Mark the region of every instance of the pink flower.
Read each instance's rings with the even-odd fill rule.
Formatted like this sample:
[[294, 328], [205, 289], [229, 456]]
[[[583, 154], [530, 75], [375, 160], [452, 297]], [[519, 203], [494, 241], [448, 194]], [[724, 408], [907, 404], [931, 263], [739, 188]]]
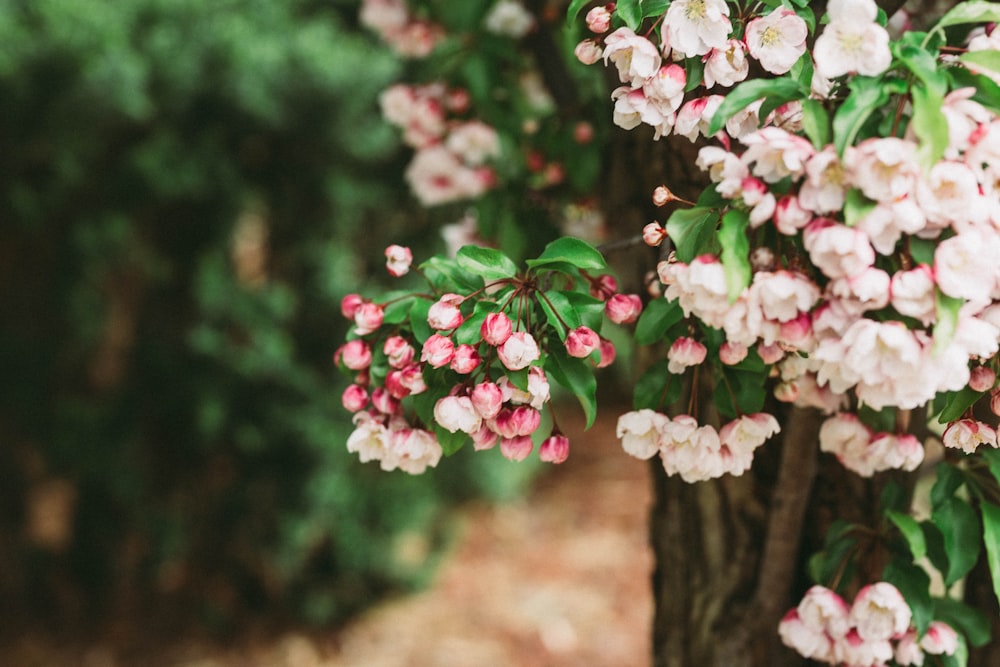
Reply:
[[853, 603], [849, 617], [858, 634], [863, 640], [871, 642], [888, 640], [894, 637], [903, 635], [908, 629], [913, 615], [904, 598], [894, 586], [886, 582], [879, 582], [864, 587], [858, 592]]
[[527, 367], [540, 358], [539, 348], [534, 338], [528, 332], [513, 332], [504, 343], [497, 348], [498, 356], [502, 364], [509, 370], [519, 370]]
[[785, 195], [777, 201], [773, 218], [777, 229], [781, 234], [792, 236], [796, 235], [799, 230], [804, 228], [812, 221], [813, 217], [810, 211], [802, 207], [797, 197], [793, 195]]
[[340, 305], [342, 315], [347, 319], [353, 320], [357, 311], [361, 307], [364, 302], [363, 298], [357, 294], [348, 294], [342, 298]]
[[730, 365], [736, 365], [745, 359], [748, 354], [748, 350], [747, 346], [736, 342], [726, 341], [720, 346], [719, 353], [720, 360], [723, 364]]
[[934, 279], [932, 269], [925, 264], [921, 264], [912, 269], [893, 273], [890, 284], [890, 301], [893, 307], [902, 315], [918, 319], [925, 326], [933, 322], [936, 318], [936, 296]]
[[742, 137], [741, 141], [749, 147], [742, 157], [742, 161], [748, 165], [753, 164], [752, 173], [769, 183], [775, 183], [789, 176], [797, 178], [804, 174], [806, 161], [816, 152], [807, 140], [777, 127], [766, 127], [756, 132]]
[[974, 453], [980, 445], [986, 445], [993, 448], [998, 448], [997, 432], [987, 424], [974, 419], [960, 419], [950, 423], [942, 435], [944, 446], [962, 450], [969, 454]]
[[875, 254], [865, 234], [858, 230], [825, 218], [817, 218], [807, 226], [803, 234], [803, 243], [813, 263], [829, 278], [838, 278], [856, 275], [874, 264]]
[[513, 324], [507, 315], [501, 311], [497, 313], [491, 313], [487, 315], [481, 327], [481, 334], [485, 342], [494, 346], [499, 346], [506, 342], [513, 332]]
[[491, 429], [484, 423], [479, 430], [472, 434], [473, 446], [476, 451], [480, 451], [490, 449], [495, 446], [499, 439], [499, 435]]
[[734, 154], [722, 148], [715, 146], [707, 146], [700, 149], [696, 161], [696, 165], [703, 170], [707, 171], [712, 182], [716, 183], [716, 190], [725, 197], [734, 199], [742, 196], [743, 184], [749, 173], [748, 167]]
[[999, 248], [993, 230], [986, 234], [973, 227], [939, 243], [934, 253], [934, 274], [938, 288], [946, 295], [987, 305], [997, 284], [998, 273], [995, 264], [989, 259]]
[[990, 368], [986, 366], [977, 366], [971, 369], [970, 375], [969, 386], [973, 391], [982, 392], [988, 391], [992, 389], [996, 381], [996, 373]]
[[533, 444], [530, 436], [521, 436], [512, 438], [500, 438], [500, 450], [504, 457], [512, 461], [518, 462], [522, 461], [528, 457], [533, 449]]
[[383, 414], [390, 415], [397, 413], [399, 405], [399, 400], [393, 396], [385, 387], [378, 387], [372, 393], [372, 403], [376, 410]]
[[677, 374], [683, 373], [686, 368], [692, 366], [700, 364], [705, 360], [707, 353], [707, 349], [704, 345], [690, 337], [680, 337], [674, 341], [668, 353], [668, 368], [669, 372]]
[[725, 87], [730, 87], [745, 79], [749, 72], [749, 62], [746, 57], [746, 48], [741, 40], [729, 39], [724, 47], [712, 50], [705, 59], [704, 74], [704, 85], [706, 89], [711, 88], [716, 84]]
[[335, 361], [341, 361], [348, 369], [357, 371], [370, 367], [372, 360], [372, 352], [370, 346], [363, 340], [357, 339], [348, 342], [341, 346], [335, 354]]
[[856, 415], [849, 413], [841, 413], [827, 419], [822, 424], [819, 433], [819, 442], [821, 451], [833, 453], [844, 466], [860, 475], [870, 477], [874, 472], [874, 468], [870, 464], [868, 458], [868, 446], [871, 440], [871, 430], [861, 422]]
[[448, 149], [461, 158], [466, 165], [473, 166], [481, 166], [489, 160], [499, 157], [501, 153], [501, 147], [498, 133], [494, 128], [480, 121], [472, 120], [451, 127], [445, 142]]
[[603, 49], [595, 39], [585, 39], [578, 43], [574, 49], [574, 55], [583, 65], [592, 65], [600, 61], [603, 56]]
[[482, 418], [474, 407], [470, 398], [466, 396], [448, 396], [437, 400], [433, 411], [435, 422], [453, 434], [458, 431], [470, 434], [477, 432], [482, 424]]
[[617, 293], [618, 287], [617, 281], [611, 274], [604, 274], [591, 281], [589, 292], [595, 298], [605, 301]]
[[798, 202], [803, 208], [816, 213], [829, 213], [841, 210], [845, 201], [846, 185], [846, 174], [834, 148], [828, 146], [808, 159], [805, 168], [806, 179], [799, 192]]
[[521, 436], [530, 436], [540, 427], [541, 416], [539, 411], [526, 405], [520, 405], [513, 409], [503, 408], [496, 417], [492, 426], [497, 433], [506, 438], [511, 438]]
[[643, 231], [643, 242], [652, 247], [657, 247], [667, 238], [667, 234], [665, 228], [657, 222], [652, 222], [644, 226]]
[[728, 18], [730, 12], [728, 4], [723, 0], [674, 0], [670, 4], [663, 21], [663, 40], [675, 51], [687, 57], [705, 55], [713, 49], [725, 48], [733, 26]]
[[806, 658], [829, 663], [833, 663], [833, 649], [834, 643], [831, 637], [824, 632], [804, 623], [796, 609], [791, 609], [783, 618], [779, 624], [778, 632], [784, 644]]
[[599, 360], [597, 364], [597, 368], [604, 368], [612, 364], [616, 357], [616, 349], [612, 341], [601, 337], [599, 352]]
[[845, 164], [852, 182], [870, 199], [881, 202], [891, 202], [907, 195], [913, 188], [920, 169], [916, 161], [916, 143], [893, 137], [875, 138], [865, 140], [845, 152]]
[[933, 621], [930, 624], [924, 636], [920, 641], [920, 647], [929, 654], [936, 655], [953, 655], [956, 651], [958, 642], [956, 631], [948, 624], [938, 621]]
[[358, 307], [354, 314], [355, 328], [355, 333], [362, 336], [373, 332], [381, 327], [384, 317], [384, 312], [382, 307], [376, 304], [369, 302], [365, 302]]
[[406, 367], [400, 371], [399, 382], [410, 394], [419, 394], [427, 389], [420, 365], [415, 363]]
[[765, 364], [775, 364], [782, 360], [785, 356], [785, 351], [776, 343], [768, 343], [760, 342], [756, 348], [758, 355]]
[[654, 44], [644, 37], [639, 36], [627, 27], [622, 27], [609, 34], [605, 39], [605, 45], [603, 57], [606, 64], [610, 60], [617, 68], [621, 82], [635, 88], [641, 87], [644, 81], [652, 76], [660, 69], [661, 59], [659, 51]]
[[625, 452], [634, 457], [645, 460], [651, 458], [659, 452], [661, 430], [669, 421], [668, 417], [649, 409], [642, 409], [623, 414], [619, 417], [616, 429], [617, 437], [622, 440], [622, 445]]
[[617, 324], [627, 324], [634, 323], [639, 317], [643, 308], [641, 298], [635, 294], [614, 294], [605, 304], [605, 313], [609, 320]]
[[897, 642], [893, 657], [896, 663], [902, 666], [914, 666], [919, 667], [923, 665], [925, 658], [924, 653], [918, 642], [915, 630], [911, 629]]
[[347, 387], [342, 395], [342, 404], [344, 408], [351, 412], [357, 412], [363, 409], [367, 406], [369, 399], [368, 393], [364, 387], [356, 384], [352, 384]]
[[817, 39], [813, 50], [816, 72], [822, 77], [830, 79], [849, 73], [857, 73], [868, 76], [875, 76], [887, 70], [893, 59], [889, 47], [889, 36], [886, 30], [876, 23], [877, 7], [874, 0], [832, 0], [827, 7], [831, 20]]
[[466, 344], [462, 344], [455, 348], [454, 356], [450, 362], [450, 366], [456, 373], [463, 374], [469, 374], [481, 364], [482, 360], [475, 347]]
[[355, 429], [348, 438], [346, 445], [349, 452], [357, 453], [361, 462], [368, 462], [374, 460], [381, 460], [385, 455], [389, 442], [389, 431], [381, 422], [365, 412], [359, 412], [354, 416]]
[[385, 250], [385, 255], [387, 259], [386, 269], [393, 277], [399, 277], [408, 273], [413, 259], [412, 253], [409, 248], [394, 244], [389, 246]]
[[720, 477], [727, 472], [729, 465], [718, 432], [711, 426], [699, 426], [695, 418], [685, 415], [680, 415], [664, 425], [661, 432], [660, 449], [661, 461], [665, 471], [669, 475], [677, 474], [688, 483]]
[[746, 26], [745, 39], [750, 54], [759, 61], [764, 69], [773, 74], [780, 75], [788, 72], [799, 58], [805, 53], [808, 28], [804, 20], [789, 9], [781, 7], [763, 17], [751, 20]]
[[850, 628], [849, 613], [849, 608], [845, 601], [835, 592], [822, 586], [814, 585], [806, 593], [797, 608], [798, 615], [807, 627], [836, 639], [846, 636]]
[[586, 23], [589, 30], [596, 34], [603, 34], [609, 30], [611, 23], [611, 13], [608, 6], [600, 6], [590, 9], [586, 15]]
[[415, 350], [411, 344], [401, 336], [396, 335], [387, 338], [383, 347], [383, 351], [386, 356], [390, 366], [397, 369], [403, 368], [411, 363], [415, 355]]
[[427, 319], [429, 325], [434, 329], [438, 331], [452, 330], [461, 325], [463, 321], [463, 317], [459, 308], [464, 299], [461, 295], [448, 293], [444, 295], [435, 303], [429, 308]]
[[[421, 474], [429, 467], [435, 467], [443, 456], [443, 451], [435, 436], [430, 432], [420, 429], [407, 429], [394, 430], [391, 435], [391, 446], [394, 457], [393, 464], [400, 469], [410, 474]], [[383, 469], [391, 469], [386, 464], [386, 459], [382, 459]]]
[[586, 326], [582, 326], [568, 332], [565, 343], [568, 355], [579, 358], [585, 358], [600, 346], [600, 338], [596, 332]]
[[435, 368], [440, 368], [449, 364], [452, 360], [454, 356], [454, 344], [451, 339], [439, 334], [433, 334], [423, 344], [421, 355], [421, 361], [426, 363]]
[[483, 382], [475, 386], [472, 391], [470, 397], [473, 405], [479, 415], [484, 419], [492, 419], [496, 417], [501, 410], [503, 399], [501, 391], [497, 384], [490, 382]]
[[541, 443], [539, 453], [539, 458], [543, 461], [557, 464], [563, 462], [568, 458], [569, 452], [569, 439], [565, 435], [559, 434], [553, 434]]

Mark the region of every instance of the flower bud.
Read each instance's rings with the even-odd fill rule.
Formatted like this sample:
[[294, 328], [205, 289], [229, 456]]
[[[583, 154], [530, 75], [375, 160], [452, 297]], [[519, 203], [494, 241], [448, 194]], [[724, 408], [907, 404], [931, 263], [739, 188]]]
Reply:
[[498, 434], [492, 430], [484, 423], [479, 430], [472, 434], [473, 446], [476, 451], [480, 451], [490, 449], [495, 446], [499, 438]]
[[995, 389], [991, 394], [990, 402], [990, 406], [991, 410], [995, 415], [1000, 416], [1000, 389]]
[[652, 247], [658, 247], [667, 237], [666, 229], [658, 222], [654, 221], [644, 226], [642, 236], [645, 244]]
[[553, 434], [541, 443], [539, 453], [539, 457], [542, 461], [557, 464], [564, 462], [568, 458], [569, 450], [569, 439], [565, 435], [559, 434]]
[[573, 135], [574, 139], [578, 144], [585, 145], [590, 143], [594, 137], [594, 129], [592, 125], [585, 121], [579, 121], [574, 127]]
[[736, 365], [745, 359], [748, 354], [748, 350], [747, 346], [737, 342], [730, 341], [726, 341], [719, 347], [719, 358], [722, 363], [728, 365]]
[[426, 390], [427, 386], [423, 378], [423, 374], [419, 364], [414, 363], [401, 370], [400, 383], [413, 395], [419, 394]]
[[372, 361], [372, 353], [368, 344], [364, 340], [357, 339], [348, 342], [341, 346], [335, 354], [335, 360], [343, 363], [346, 368], [357, 371], [365, 369], [369, 367]]
[[497, 384], [490, 382], [483, 382], [475, 386], [472, 391], [470, 397], [473, 405], [480, 416], [484, 419], [492, 419], [496, 417], [500, 411], [503, 403], [503, 398], [501, 390]]
[[364, 387], [356, 384], [352, 384], [347, 387], [342, 395], [342, 404], [344, 408], [351, 412], [357, 412], [365, 408], [368, 403], [368, 394]]
[[459, 431], [469, 434], [477, 432], [482, 424], [482, 419], [473, 406], [471, 399], [467, 396], [448, 396], [438, 400], [435, 405], [433, 413], [435, 422], [452, 433]]
[[565, 343], [568, 354], [573, 357], [580, 358], [585, 358], [600, 346], [600, 338], [596, 332], [585, 326], [581, 326], [568, 332]]
[[591, 9], [586, 15], [586, 23], [589, 30], [596, 34], [602, 34], [608, 31], [611, 25], [611, 13], [607, 6], [599, 6]]
[[587, 39], [578, 43], [574, 50], [574, 55], [583, 65], [592, 65], [600, 61], [603, 56], [603, 48], [593, 39]]
[[605, 313], [609, 320], [617, 324], [627, 324], [634, 323], [639, 317], [643, 309], [642, 299], [636, 294], [616, 294], [605, 302]]
[[342, 315], [349, 320], [354, 319], [355, 314], [364, 302], [361, 296], [357, 294], [348, 294], [342, 298], [340, 306]]
[[591, 281], [590, 288], [590, 293], [592, 297], [605, 301], [618, 292], [618, 287], [617, 280], [609, 274], [604, 274]]
[[512, 461], [520, 462], [527, 458], [530, 454], [533, 448], [533, 444], [530, 436], [522, 436], [511, 438], [501, 438], [500, 443], [500, 449], [503, 456]]
[[652, 197], [653, 204], [658, 207], [661, 207], [672, 201], [678, 198], [664, 185], [660, 185], [654, 189]]
[[475, 347], [465, 344], [461, 344], [456, 349], [450, 364], [452, 370], [460, 374], [469, 374], [480, 365], [482, 360]]
[[386, 266], [388, 273], [394, 277], [400, 277], [408, 273], [413, 259], [411, 250], [403, 246], [392, 244], [385, 249], [385, 256], [387, 260]]
[[454, 344], [452, 340], [439, 334], [433, 334], [424, 343], [421, 354], [421, 361], [426, 363], [435, 368], [440, 368], [449, 364], [454, 356]]
[[383, 387], [378, 387], [372, 393], [372, 403], [376, 410], [384, 414], [391, 415], [396, 413], [399, 407], [399, 400], [393, 396], [387, 388]]
[[766, 364], [774, 364], [781, 360], [786, 354], [778, 344], [765, 345], [764, 343], [759, 343], [757, 347], [758, 354], [764, 362]]
[[354, 314], [355, 328], [355, 332], [359, 335], [366, 335], [373, 332], [381, 327], [384, 317], [384, 312], [382, 307], [369, 301], [360, 305]]
[[513, 331], [513, 326], [511, 321], [507, 315], [501, 311], [497, 313], [491, 313], [487, 315], [481, 327], [481, 334], [485, 342], [494, 346], [499, 346], [505, 343], [511, 335]]
[[386, 339], [383, 349], [389, 364], [393, 368], [400, 369], [410, 364], [415, 356], [415, 350], [405, 338], [395, 335]]
[[705, 360], [707, 353], [707, 349], [704, 345], [690, 337], [681, 337], [675, 340], [668, 352], [668, 369], [670, 373], [678, 374], [683, 373], [686, 368], [692, 366], [700, 364]]
[[513, 332], [497, 350], [498, 356], [502, 364], [509, 370], [520, 370], [527, 367], [540, 358], [540, 353], [537, 343], [528, 332]]
[[988, 391], [992, 389], [996, 380], [996, 374], [991, 368], [984, 366], [978, 366], [970, 370], [970, 375], [969, 386], [973, 391], [982, 392]]
[[597, 368], [604, 368], [612, 364], [616, 357], [616, 349], [612, 341], [601, 337], [600, 348], [600, 358], [597, 364]]
[[434, 304], [429, 308], [427, 319], [429, 325], [434, 329], [438, 331], [452, 330], [461, 325], [463, 321], [463, 317], [460, 311], [459, 306], [465, 298], [460, 295], [448, 293], [444, 295]]

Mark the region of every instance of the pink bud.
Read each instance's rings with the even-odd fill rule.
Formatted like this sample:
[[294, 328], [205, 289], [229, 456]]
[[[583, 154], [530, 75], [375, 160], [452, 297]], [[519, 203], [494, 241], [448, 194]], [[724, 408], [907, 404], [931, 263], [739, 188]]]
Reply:
[[497, 348], [497, 354], [502, 364], [509, 370], [520, 370], [527, 367], [540, 358], [540, 353], [537, 342], [528, 332], [513, 332], [502, 345]]
[[480, 451], [490, 449], [495, 446], [499, 438], [498, 434], [484, 424], [479, 430], [472, 434], [473, 445], [476, 451]]
[[449, 110], [457, 114], [461, 114], [468, 110], [471, 103], [471, 97], [467, 90], [459, 88], [450, 90], [446, 99], [446, 104]]
[[671, 190], [664, 185], [661, 185], [654, 189], [652, 197], [653, 204], [658, 207], [661, 207], [672, 201], [678, 198], [671, 192]]
[[677, 374], [683, 373], [686, 368], [692, 366], [700, 364], [705, 360], [707, 353], [707, 349], [704, 345], [690, 337], [681, 337], [675, 340], [668, 352], [668, 368], [669, 372]]
[[456, 328], [461, 325], [463, 321], [463, 317], [460, 311], [459, 306], [465, 298], [460, 295], [456, 294], [445, 294], [434, 304], [429, 308], [427, 319], [429, 325], [434, 329], [438, 331], [451, 330]]
[[355, 332], [359, 335], [365, 335], [371, 333], [379, 328], [382, 324], [384, 317], [384, 312], [382, 307], [376, 304], [369, 302], [365, 302], [356, 311], [354, 315], [355, 327]]
[[[383, 387], [378, 387], [372, 393], [372, 403], [379, 412], [390, 415], [395, 414], [399, 406], [399, 400], [393, 396], [387, 388]], [[409, 393], [408, 389], [402, 388], [402, 385], [398, 385], [404, 390]]]
[[388, 373], [385, 380], [385, 388], [393, 398], [401, 399], [407, 396], [411, 393], [409, 388], [403, 384], [403, 370], [393, 370]]
[[639, 317], [643, 309], [642, 299], [636, 294], [616, 294], [605, 302], [605, 313], [610, 320], [617, 324], [629, 324], [635, 322]]
[[728, 365], [736, 365], [745, 359], [748, 354], [748, 350], [747, 346], [737, 342], [727, 341], [719, 347], [719, 358], [722, 363]]
[[567, 351], [569, 355], [577, 358], [584, 358], [588, 356], [596, 349], [600, 346], [600, 338], [596, 332], [584, 325], [570, 331], [567, 335], [565, 343]]
[[574, 50], [574, 54], [578, 61], [585, 65], [592, 65], [600, 61], [603, 55], [603, 48], [593, 39], [587, 39], [578, 43]]
[[594, 129], [592, 125], [585, 121], [579, 121], [574, 127], [573, 137], [576, 142], [582, 145], [588, 144], [593, 140], [594, 134]]
[[545, 184], [550, 186], [559, 184], [563, 182], [565, 178], [565, 168], [560, 162], [553, 162], [546, 165], [543, 174]]
[[658, 247], [667, 237], [666, 229], [658, 222], [654, 221], [644, 226], [642, 236], [645, 244], [652, 247]]
[[610, 340], [602, 338], [600, 345], [600, 359], [596, 366], [599, 368], [603, 368], [612, 364], [616, 357], [616, 349], [614, 345]]
[[568, 458], [569, 450], [569, 439], [565, 435], [559, 434], [553, 434], [542, 442], [539, 452], [539, 457], [542, 461], [557, 464], [564, 462]]
[[774, 389], [774, 395], [777, 400], [788, 403], [793, 403], [799, 399], [800, 389], [796, 381], [792, 380], [790, 381], [783, 381], [777, 384]]
[[352, 384], [347, 387], [342, 395], [342, 404], [344, 408], [351, 412], [357, 412], [365, 408], [368, 403], [368, 394], [364, 387], [356, 384]]
[[617, 293], [618, 287], [616, 279], [612, 276], [608, 274], [604, 274], [591, 281], [590, 288], [590, 293], [593, 297], [604, 301], [608, 299], [612, 296]]
[[774, 364], [781, 360], [785, 355], [784, 350], [777, 344], [766, 345], [763, 343], [759, 343], [757, 347], [757, 352], [765, 364]]
[[991, 368], [984, 366], [978, 366], [970, 370], [970, 375], [969, 386], [973, 391], [982, 392], [988, 391], [992, 389], [996, 380], [996, 374]]
[[482, 360], [475, 347], [466, 344], [462, 344], [457, 347], [450, 365], [453, 370], [460, 374], [466, 374], [470, 373], [479, 366]]
[[505, 438], [513, 438], [521, 436], [530, 436], [540, 425], [540, 412], [524, 404], [513, 409], [505, 408], [500, 410], [492, 424], [495, 431]]
[[502, 312], [492, 313], [487, 315], [481, 327], [481, 334], [484, 341], [490, 345], [496, 346], [503, 345], [511, 335], [513, 330], [512, 322], [506, 314]]
[[400, 277], [408, 273], [413, 259], [411, 250], [409, 248], [394, 244], [389, 246], [385, 250], [385, 256], [387, 260], [386, 266], [388, 273], [394, 277]]
[[341, 361], [347, 369], [358, 371], [369, 367], [372, 361], [372, 353], [368, 344], [364, 341], [358, 339], [347, 342], [339, 348], [335, 354], [335, 360]]
[[936, 655], [953, 655], [957, 648], [957, 632], [949, 625], [939, 621], [933, 621], [930, 624], [924, 636], [920, 641], [920, 647], [929, 654]]
[[527, 458], [530, 454], [533, 448], [533, 444], [530, 436], [522, 436], [511, 438], [501, 438], [500, 443], [500, 449], [502, 454], [509, 460], [519, 462]]
[[990, 404], [991, 410], [995, 415], [1000, 416], [1000, 389], [995, 389], [991, 394]]
[[440, 368], [449, 364], [454, 356], [454, 344], [451, 339], [439, 334], [434, 334], [427, 339], [423, 345], [421, 355], [421, 361], [426, 363], [435, 368]]
[[341, 299], [341, 311], [343, 316], [347, 319], [354, 319], [355, 314], [364, 302], [361, 296], [357, 294], [348, 294]]
[[496, 417], [500, 411], [503, 403], [503, 398], [501, 390], [497, 384], [490, 382], [483, 382], [475, 386], [472, 391], [470, 396], [474, 407], [483, 419], [492, 419]]
[[611, 13], [607, 6], [599, 6], [591, 9], [586, 15], [586, 23], [589, 30], [596, 34], [602, 34], [608, 31], [611, 25]]
[[394, 368], [400, 369], [410, 364], [415, 356], [415, 350], [405, 338], [395, 335], [387, 338], [382, 350], [387, 357], [389, 365]]

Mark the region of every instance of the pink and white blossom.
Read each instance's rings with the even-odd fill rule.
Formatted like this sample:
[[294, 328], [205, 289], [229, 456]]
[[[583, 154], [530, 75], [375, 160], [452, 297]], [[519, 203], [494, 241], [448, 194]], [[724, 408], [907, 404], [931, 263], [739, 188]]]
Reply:
[[617, 436], [622, 442], [622, 446], [626, 453], [632, 456], [643, 460], [650, 459], [658, 453], [660, 448], [660, 434], [665, 425], [670, 421], [668, 417], [649, 409], [642, 409], [635, 411], [628, 412], [620, 416], [617, 422], [616, 432]]
[[750, 54], [757, 59], [765, 70], [773, 74], [779, 75], [787, 73], [806, 50], [806, 39], [808, 35], [808, 28], [804, 20], [788, 8], [780, 7], [763, 17], [753, 19], [747, 24], [744, 37]]
[[503, 456], [509, 460], [517, 462], [523, 461], [529, 456], [533, 449], [533, 444], [530, 436], [517, 436], [519, 437], [507, 438], [501, 437], [500, 442], [500, 450]]
[[953, 655], [957, 649], [958, 643], [957, 632], [949, 625], [940, 621], [932, 621], [924, 635], [920, 641], [920, 647], [927, 653], [933, 655]]
[[868, 76], [875, 76], [885, 71], [891, 65], [892, 57], [889, 47], [889, 36], [886, 29], [876, 23], [877, 7], [874, 0], [832, 0], [828, 6], [830, 21], [817, 39], [813, 51], [816, 71], [820, 76], [830, 79], [849, 73], [856, 73]]
[[593, 8], [588, 11], [585, 17], [585, 21], [588, 28], [591, 32], [598, 34], [602, 34], [606, 32], [610, 29], [612, 15], [608, 5], [603, 6], [598, 6]]
[[452, 433], [459, 431], [469, 434], [476, 432], [482, 424], [482, 418], [475, 408], [470, 397], [466, 396], [448, 396], [438, 400], [435, 404], [433, 413], [435, 422]]
[[803, 243], [814, 265], [826, 276], [833, 279], [857, 275], [874, 264], [875, 254], [866, 234], [855, 228], [849, 227], [827, 218], [816, 218], [803, 231]]
[[477, 368], [483, 362], [475, 347], [467, 344], [461, 344], [455, 348], [455, 352], [449, 366], [457, 373], [467, 375]]
[[854, 184], [870, 199], [881, 202], [892, 202], [905, 196], [914, 188], [920, 169], [916, 159], [917, 144], [906, 140], [893, 137], [878, 137], [864, 140], [855, 147], [849, 147], [845, 153], [845, 166], [849, 174], [850, 182]]
[[539, 458], [544, 462], [559, 464], [567, 460], [569, 453], [569, 439], [565, 435], [559, 434], [553, 434], [542, 442], [539, 449]]
[[603, 57], [606, 64], [610, 60], [617, 69], [620, 81], [633, 88], [640, 88], [646, 80], [651, 77], [660, 69], [661, 63], [660, 52], [654, 44], [644, 37], [638, 35], [628, 27], [621, 27], [605, 37], [605, 44]]
[[981, 446], [987, 446], [993, 448], [998, 448], [997, 431], [986, 423], [973, 419], [960, 419], [950, 423], [942, 435], [942, 440], [945, 446], [956, 449], [960, 449], [968, 454], [973, 454]]
[[477, 413], [484, 419], [491, 419], [495, 418], [502, 408], [503, 400], [502, 392], [496, 383], [485, 381], [474, 386], [470, 394], [470, 400]]
[[386, 356], [390, 367], [397, 369], [403, 368], [409, 365], [412, 361], [415, 355], [415, 349], [406, 339], [398, 335], [388, 337], [383, 346], [383, 352]]
[[746, 47], [741, 40], [729, 39], [724, 47], [714, 49], [705, 57], [704, 72], [704, 85], [707, 90], [717, 84], [723, 87], [731, 87], [747, 78], [749, 71], [749, 61], [746, 56]]
[[408, 429], [393, 430], [390, 436], [392, 457], [382, 458], [382, 468], [387, 470], [396, 467], [410, 474], [421, 474], [429, 467], [436, 467], [443, 454], [443, 450], [433, 433], [420, 429]]
[[373, 357], [371, 348], [368, 343], [360, 339], [356, 339], [348, 342], [341, 346], [334, 355], [335, 362], [343, 363], [346, 368], [357, 371], [365, 369], [371, 365]]
[[839, 211], [843, 208], [846, 192], [846, 173], [835, 150], [831, 145], [808, 158], [805, 167], [805, 179], [799, 191], [798, 202], [804, 209], [821, 214]]
[[502, 312], [491, 313], [486, 316], [481, 327], [480, 332], [484, 341], [490, 345], [495, 346], [499, 346], [506, 342], [513, 332], [513, 324], [508, 316]]
[[680, 337], [673, 342], [667, 354], [669, 373], [682, 374], [687, 367], [698, 365], [704, 362], [707, 354], [707, 348], [701, 343], [691, 337]]
[[364, 409], [368, 405], [369, 397], [367, 390], [362, 386], [355, 384], [350, 384], [344, 391], [341, 398], [343, 407], [351, 412], [357, 412]]
[[769, 183], [775, 183], [787, 177], [799, 178], [805, 171], [805, 165], [815, 152], [811, 144], [803, 138], [776, 127], [765, 127], [757, 132], [741, 137], [741, 142], [748, 146], [741, 159], [748, 165], [752, 165], [751, 172]]
[[915, 318], [926, 326], [933, 322], [936, 318], [935, 284], [932, 268], [925, 264], [921, 264], [911, 269], [897, 272], [893, 274], [890, 286], [890, 300], [893, 306], [900, 314]]
[[886, 582], [878, 582], [864, 587], [857, 594], [851, 607], [849, 618], [861, 638], [869, 642], [888, 640], [904, 634], [910, 626], [912, 613], [901, 593], [893, 585]]
[[408, 273], [413, 259], [412, 253], [409, 248], [394, 244], [389, 246], [385, 250], [385, 255], [387, 260], [386, 267], [388, 272], [394, 277], [400, 277]]
[[664, 41], [675, 51], [686, 57], [705, 55], [713, 49], [724, 48], [732, 31], [732, 25], [728, 17], [730, 12], [728, 4], [723, 0], [673, 0], [664, 16], [662, 29]]
[[540, 353], [538, 345], [534, 338], [528, 332], [513, 332], [504, 343], [497, 348], [498, 356], [502, 364], [509, 370], [520, 370], [527, 367], [540, 358]]
[[449, 293], [442, 296], [438, 301], [431, 305], [428, 312], [427, 321], [431, 328], [438, 331], [452, 330], [461, 325], [464, 319], [460, 310], [460, 306], [465, 299], [462, 295]]
[[353, 317], [355, 324], [354, 332], [358, 335], [366, 335], [375, 331], [380, 328], [384, 319], [384, 309], [380, 305], [370, 302], [363, 302], [356, 310]]
[[450, 338], [437, 334], [432, 334], [424, 343], [422, 347], [421, 356], [420, 360], [435, 368], [440, 368], [450, 364], [454, 356], [454, 352], [455, 348], [454, 343]]
[[727, 472], [728, 462], [724, 454], [718, 432], [711, 425], [699, 426], [697, 420], [687, 415], [680, 415], [667, 423], [661, 428], [660, 451], [661, 461], [667, 475], [679, 475], [685, 482], [696, 482], [720, 477]]
[[605, 313], [609, 320], [617, 324], [630, 324], [637, 321], [643, 309], [642, 301], [638, 294], [616, 294], [605, 302]]

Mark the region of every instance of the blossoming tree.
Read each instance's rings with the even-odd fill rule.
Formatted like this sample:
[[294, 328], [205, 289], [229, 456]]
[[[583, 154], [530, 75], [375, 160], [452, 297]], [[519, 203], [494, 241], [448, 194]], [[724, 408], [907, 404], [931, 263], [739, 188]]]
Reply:
[[[405, 176], [420, 203], [446, 211], [465, 206], [465, 220], [446, 231], [455, 252], [415, 263], [408, 247], [386, 248], [387, 270], [396, 277], [418, 273], [423, 283], [382, 295], [350, 295], [342, 306], [355, 328], [334, 359], [352, 380], [342, 399], [357, 425], [346, 446], [384, 469], [420, 473], [463, 446], [500, 449], [509, 460], [566, 461], [572, 445], [558, 426], [550, 395], [555, 384], [578, 397], [589, 426], [596, 417], [598, 371], [615, 360], [614, 331], [631, 326], [635, 343], [652, 351], [634, 383], [633, 408], [617, 418], [624, 453], [655, 462], [657, 499], [651, 522], [655, 554], [655, 665], [784, 665], [804, 658], [829, 665], [992, 665], [1000, 589], [1000, 464], [995, 417], [1000, 411], [996, 374], [1000, 349], [1000, 63], [1000, 4], [972, 1], [947, 7], [932, 19], [869, 0], [727, 2], [723, 0], [632, 0], [604, 5], [572, 0], [557, 19], [549, 2], [530, 9], [514, 0], [450, 3], [365, 0], [360, 18], [403, 56], [418, 59], [419, 85], [399, 84], [382, 95], [383, 113], [416, 152]], [[646, 284], [613, 277], [607, 259], [622, 251], [651, 270]], [[580, 66], [604, 64], [616, 84], [589, 107], [587, 93], [603, 89]], [[662, 212], [654, 223], [640, 217], [647, 202]]]

